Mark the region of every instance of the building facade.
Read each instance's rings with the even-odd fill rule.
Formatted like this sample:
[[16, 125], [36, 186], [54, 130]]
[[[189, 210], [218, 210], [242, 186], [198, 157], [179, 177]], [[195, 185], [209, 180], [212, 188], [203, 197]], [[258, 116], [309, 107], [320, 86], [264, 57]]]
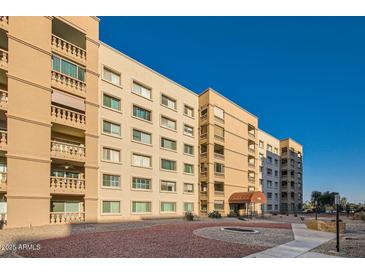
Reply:
[[[203, 216], [214, 209], [225, 215], [232, 213], [257, 214], [267, 199], [262, 195], [259, 180], [259, 141], [258, 118], [210, 88], [200, 94], [190, 91], [120, 52], [99, 41], [99, 19], [95, 17], [16, 17], [0, 16], [0, 223], [8, 228], [79, 222], [108, 222], [126, 219], [157, 218], [182, 216], [187, 210]], [[295, 190], [293, 199], [282, 199], [281, 205], [297, 210], [301, 209], [302, 181], [301, 145], [289, 139], [280, 141], [281, 162], [282, 186], [285, 174], [291, 176], [293, 170]], [[296, 153], [295, 157], [290, 154], [292, 150]], [[289, 164], [283, 164], [285, 158]]]
[[278, 213], [280, 210], [280, 199], [281, 195], [280, 188], [281, 183], [280, 180], [280, 161], [281, 163], [280, 154], [280, 140], [261, 130], [259, 130], [258, 135], [259, 160], [260, 166], [259, 179], [262, 187], [262, 191], [265, 195], [267, 200], [267, 204], [263, 204], [263, 212], [274, 212]]

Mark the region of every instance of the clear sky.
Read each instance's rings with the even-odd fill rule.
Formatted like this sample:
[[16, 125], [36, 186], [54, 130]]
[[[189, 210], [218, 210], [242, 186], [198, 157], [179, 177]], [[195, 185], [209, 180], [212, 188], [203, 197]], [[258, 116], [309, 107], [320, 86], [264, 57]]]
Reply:
[[339, 192], [353, 202], [364, 202], [365, 196], [365, 17], [100, 17], [100, 36], [101, 40], [182, 85], [198, 93], [210, 86], [249, 111], [259, 117], [259, 127], [278, 138], [291, 137], [304, 145], [304, 200], [308, 199], [312, 190]]

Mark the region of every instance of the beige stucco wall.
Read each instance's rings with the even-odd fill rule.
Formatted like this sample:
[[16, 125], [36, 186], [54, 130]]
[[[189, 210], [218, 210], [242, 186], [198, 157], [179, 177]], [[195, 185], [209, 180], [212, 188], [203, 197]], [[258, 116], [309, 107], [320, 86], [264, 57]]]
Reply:
[[[116, 86], [102, 79], [100, 85], [99, 101], [101, 105], [102, 96], [104, 92], [108, 94], [121, 99], [121, 113], [101, 106], [98, 124], [101, 129], [103, 119], [122, 125], [121, 126], [121, 137], [114, 137], [101, 133], [99, 152], [102, 153], [103, 146], [119, 149], [121, 153], [121, 163], [111, 163], [100, 160], [100, 178], [98, 206], [98, 217], [100, 221], [106, 221], [124, 219], [183, 215], [183, 202], [194, 202], [194, 211], [197, 212], [198, 190], [198, 142], [196, 137], [198, 133], [198, 96], [173, 82], [106, 45], [101, 45], [100, 50], [100, 59], [99, 72], [101, 73], [105, 66], [121, 74], [121, 86]], [[121, 189], [109, 189], [102, 186], [101, 181], [103, 173], [121, 175]], [[152, 156], [152, 168], [135, 167], [131, 165], [132, 153], [139, 153], [145, 155]], [[153, 179], [151, 191], [132, 190], [131, 185], [133, 176]], [[104, 200], [121, 201], [121, 213], [114, 215], [101, 213], [101, 205]], [[131, 208], [132, 201], [152, 201], [152, 214], [133, 214]], [[132, 128], [145, 131], [152, 134], [152, 145], [141, 144], [132, 141]], [[152, 111], [152, 122], [147, 122], [132, 117], [132, 108], [133, 104]], [[133, 80], [152, 88], [152, 100], [147, 99], [132, 92]], [[160, 191], [160, 180], [169, 180], [177, 182], [177, 193], [165, 193]], [[160, 158], [177, 160], [177, 172], [164, 171], [160, 169]], [[167, 129], [160, 127], [160, 118], [161, 114], [177, 121], [177, 131]], [[170, 151], [160, 148], [160, 137], [165, 137], [177, 141], [177, 151]], [[161, 93], [177, 100], [177, 110], [172, 110], [161, 105]], [[176, 202], [176, 214], [160, 213], [160, 201], [169, 202]], [[194, 137], [190, 137], [183, 134], [183, 124], [187, 124], [194, 127]], [[183, 174], [183, 163], [194, 164], [194, 175]], [[183, 150], [184, 143], [194, 146], [194, 156], [184, 155]], [[194, 183], [194, 194], [183, 193], [183, 183]], [[184, 104], [194, 108], [194, 119], [184, 115]]]

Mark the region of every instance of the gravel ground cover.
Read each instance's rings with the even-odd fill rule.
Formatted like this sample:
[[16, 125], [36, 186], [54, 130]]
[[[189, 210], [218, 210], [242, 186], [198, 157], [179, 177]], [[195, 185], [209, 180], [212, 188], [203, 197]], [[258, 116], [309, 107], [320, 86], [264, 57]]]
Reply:
[[101, 257], [105, 258], [114, 257], [131, 257], [135, 258], [142, 257], [150, 258], [157, 257], [194, 257], [198, 258], [217, 257], [242, 257], [267, 249], [267, 246], [229, 242], [210, 239], [194, 235], [194, 230], [208, 227], [227, 226], [270, 228], [280, 230], [287, 230], [291, 232], [291, 225], [289, 224], [254, 222], [245, 222], [234, 220], [226, 219], [223, 221], [209, 221], [169, 223], [123, 229], [117, 231], [97, 232], [79, 233], [66, 237], [46, 240], [42, 240], [37, 242], [40, 246], [40, 250], [30, 251], [21, 251], [17, 253], [23, 257], [62, 257]]
[[[278, 229], [268, 228], [252, 227], [260, 233], [254, 234], [243, 234], [238, 232], [232, 231], [222, 231], [220, 227], [206, 227], [194, 231], [194, 234], [201, 237], [235, 243], [243, 244], [251, 246], [259, 246], [272, 247], [286, 243], [290, 241], [294, 240], [293, 234], [291, 230], [287, 229]], [[239, 227], [242, 228], [251, 228], [249, 227]], [[233, 227], [238, 227], [236, 226], [230, 226]]]
[[336, 239], [330, 241], [312, 250], [314, 252], [337, 256], [346, 257], [361, 258], [365, 258], [365, 222], [361, 221], [357, 221], [349, 219], [345, 219], [346, 227], [346, 233], [340, 237], [340, 251], [338, 254], [336, 251]]

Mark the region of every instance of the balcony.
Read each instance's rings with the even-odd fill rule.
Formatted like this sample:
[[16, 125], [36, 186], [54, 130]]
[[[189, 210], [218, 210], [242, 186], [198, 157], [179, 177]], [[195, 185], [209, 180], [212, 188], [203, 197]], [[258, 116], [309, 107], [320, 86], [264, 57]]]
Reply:
[[74, 194], [79, 195], [83, 195], [85, 192], [85, 180], [83, 176], [83, 174], [81, 174], [80, 178], [73, 178], [61, 177], [51, 176], [50, 179], [50, 185], [51, 193], [54, 194], [67, 194], [71, 195]]
[[62, 212], [58, 213], [52, 212], [50, 214], [50, 223], [53, 224], [60, 224], [75, 223], [84, 222], [85, 220], [85, 213], [83, 212], [76, 212], [68, 213]]
[[74, 111], [64, 108], [58, 106], [52, 105], [51, 108], [51, 118], [52, 122], [64, 125], [82, 129], [85, 129], [86, 124], [85, 115], [79, 112]]
[[85, 160], [85, 147], [83, 144], [77, 145], [72, 144], [53, 140], [52, 142], [51, 140], [51, 157], [57, 158], [60, 159], [70, 160], [84, 162]]
[[4, 29], [4, 30], [8, 31], [9, 19], [9, 17], [7, 16], [0, 16], [0, 28]]
[[225, 178], [223, 177], [225, 177], [225, 173], [223, 172], [219, 172], [215, 171], [214, 173], [215, 177]]
[[3, 192], [7, 192], [7, 173], [5, 172], [0, 172], [0, 193]]
[[4, 50], [5, 49], [0, 48], [0, 69], [7, 70], [8, 68], [8, 51]]
[[8, 105], [8, 92], [5, 90], [0, 89], [0, 109], [7, 111]]
[[7, 131], [1, 130], [0, 131], [0, 150], [5, 151], [7, 151]]
[[226, 159], [225, 158], [224, 154], [216, 153], [214, 153], [214, 155], [215, 159], [222, 160]]
[[85, 98], [86, 96], [86, 83], [82, 81], [64, 74], [54, 70], [52, 70], [51, 73], [51, 83], [54, 88], [60, 89], [75, 95], [78, 96]]
[[59, 54], [69, 58], [75, 61], [84, 65], [85, 65], [86, 61], [86, 51], [83, 49], [59, 37], [55, 35], [52, 35], [51, 46], [53, 51], [54, 51]]

